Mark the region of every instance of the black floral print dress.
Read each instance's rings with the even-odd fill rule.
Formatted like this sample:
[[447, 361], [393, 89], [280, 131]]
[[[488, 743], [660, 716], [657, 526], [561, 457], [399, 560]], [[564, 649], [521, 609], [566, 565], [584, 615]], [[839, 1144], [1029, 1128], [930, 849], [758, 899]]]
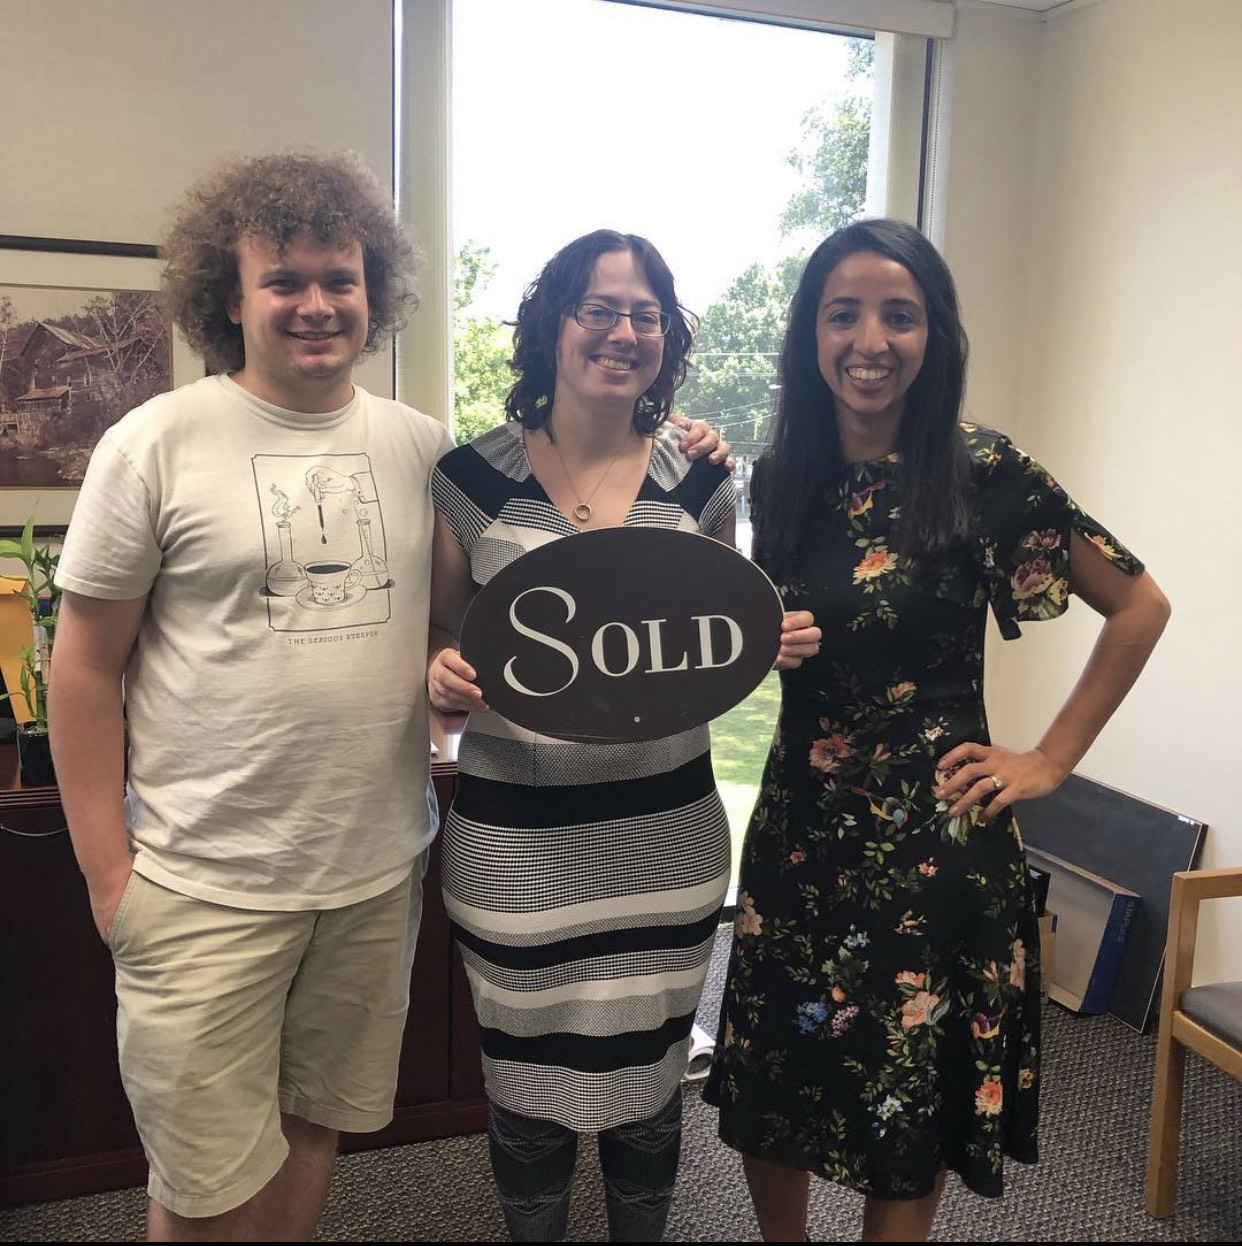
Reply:
[[882, 1199], [923, 1197], [946, 1165], [981, 1195], [1002, 1193], [1002, 1156], [1035, 1160], [1039, 1078], [1038, 931], [1021, 841], [1008, 812], [991, 825], [977, 823], [978, 809], [954, 818], [934, 796], [936, 760], [963, 740], [989, 741], [982, 693], [984, 633], [989, 604], [1007, 640], [1019, 636], [1019, 623], [1059, 616], [1067, 607], [1070, 535], [1077, 531], [1126, 573], [1139, 574], [1143, 566], [1002, 434], [963, 424], [973, 470], [973, 533], [962, 553], [931, 575], [903, 563], [887, 543], [902, 489], [899, 456], [854, 465], [798, 578], [779, 585], [787, 609], [811, 609], [825, 634], [821, 654], [784, 676], [781, 716], [743, 848], [738, 911], [715, 1062], [704, 1096], [720, 1107], [720, 1137], [741, 1152], [807, 1170]]

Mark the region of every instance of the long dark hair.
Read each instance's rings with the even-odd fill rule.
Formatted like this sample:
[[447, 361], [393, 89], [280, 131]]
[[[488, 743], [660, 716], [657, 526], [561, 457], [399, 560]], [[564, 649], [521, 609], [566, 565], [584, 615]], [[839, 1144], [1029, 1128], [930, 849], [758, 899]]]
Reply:
[[556, 383], [556, 353], [563, 317], [571, 312], [588, 288], [596, 261], [605, 253], [626, 252], [631, 253], [671, 323], [664, 338], [663, 362], [657, 378], [634, 406], [633, 425], [640, 434], [650, 434], [669, 417], [675, 392], [685, 378], [696, 319], [678, 304], [672, 273], [654, 246], [644, 237], [599, 229], [566, 245], [546, 265], [525, 292], [515, 320], [514, 353], [510, 366], [518, 378], [505, 400], [506, 416], [532, 429], [541, 427], [550, 416]]
[[969, 463], [958, 425], [968, 350], [953, 279], [942, 257], [920, 232], [899, 220], [877, 219], [853, 223], [832, 234], [810, 256], [793, 299], [780, 359], [780, 388], [771, 442], [765, 457], [762, 495], [755, 519], [755, 555], [774, 573], [794, 574], [806, 542], [813, 537], [817, 518], [832, 501], [849, 468], [840, 447], [834, 397], [819, 369], [816, 330], [817, 314], [826, 279], [844, 258], [858, 252], [873, 252], [898, 262], [909, 271], [924, 295], [928, 324], [928, 340], [923, 365], [907, 394], [896, 445], [903, 464], [901, 516], [894, 534], [895, 552], [912, 561], [933, 561], [965, 536], [968, 520]]

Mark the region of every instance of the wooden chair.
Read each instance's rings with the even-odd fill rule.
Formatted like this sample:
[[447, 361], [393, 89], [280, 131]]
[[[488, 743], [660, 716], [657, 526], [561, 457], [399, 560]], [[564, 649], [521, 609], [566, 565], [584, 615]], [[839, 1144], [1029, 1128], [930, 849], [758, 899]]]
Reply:
[[1242, 867], [1201, 871], [1181, 871], [1173, 874], [1151, 1123], [1146, 1199], [1147, 1212], [1156, 1217], [1168, 1217], [1175, 1208], [1186, 1048], [1196, 1052], [1233, 1077], [1242, 1081], [1242, 981], [1191, 986], [1200, 901], [1242, 895]]

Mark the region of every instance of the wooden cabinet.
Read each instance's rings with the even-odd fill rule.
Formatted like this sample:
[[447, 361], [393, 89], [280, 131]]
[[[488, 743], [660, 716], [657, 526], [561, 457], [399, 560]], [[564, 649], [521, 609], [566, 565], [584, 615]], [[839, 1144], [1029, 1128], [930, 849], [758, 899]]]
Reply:
[[[60, 1198], [145, 1183], [146, 1168], [117, 1068], [112, 959], [94, 931], [85, 886], [74, 859], [55, 788], [0, 791], [0, 1061], [0, 1205]], [[477, 1028], [465, 976], [451, 941], [440, 889], [439, 840], [435, 841], [424, 886], [424, 911], [412, 976], [410, 1018], [405, 1035], [393, 1122], [378, 1134], [344, 1136], [344, 1150], [391, 1145], [482, 1130], [486, 1117]], [[447, 763], [432, 768], [442, 814], [452, 798], [456, 767]], [[0, 790], [15, 783], [16, 757], [11, 745], [0, 747]]]

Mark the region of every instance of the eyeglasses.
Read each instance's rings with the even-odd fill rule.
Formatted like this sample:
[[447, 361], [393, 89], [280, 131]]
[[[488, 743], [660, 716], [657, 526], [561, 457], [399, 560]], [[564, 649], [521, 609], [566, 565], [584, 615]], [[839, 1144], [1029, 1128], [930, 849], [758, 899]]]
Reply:
[[643, 336], [664, 336], [672, 322], [669, 314], [662, 311], [648, 310], [626, 313], [604, 305], [593, 303], [581, 303], [571, 310], [577, 324], [586, 329], [601, 332], [611, 330], [623, 316], [629, 319], [635, 334]]

